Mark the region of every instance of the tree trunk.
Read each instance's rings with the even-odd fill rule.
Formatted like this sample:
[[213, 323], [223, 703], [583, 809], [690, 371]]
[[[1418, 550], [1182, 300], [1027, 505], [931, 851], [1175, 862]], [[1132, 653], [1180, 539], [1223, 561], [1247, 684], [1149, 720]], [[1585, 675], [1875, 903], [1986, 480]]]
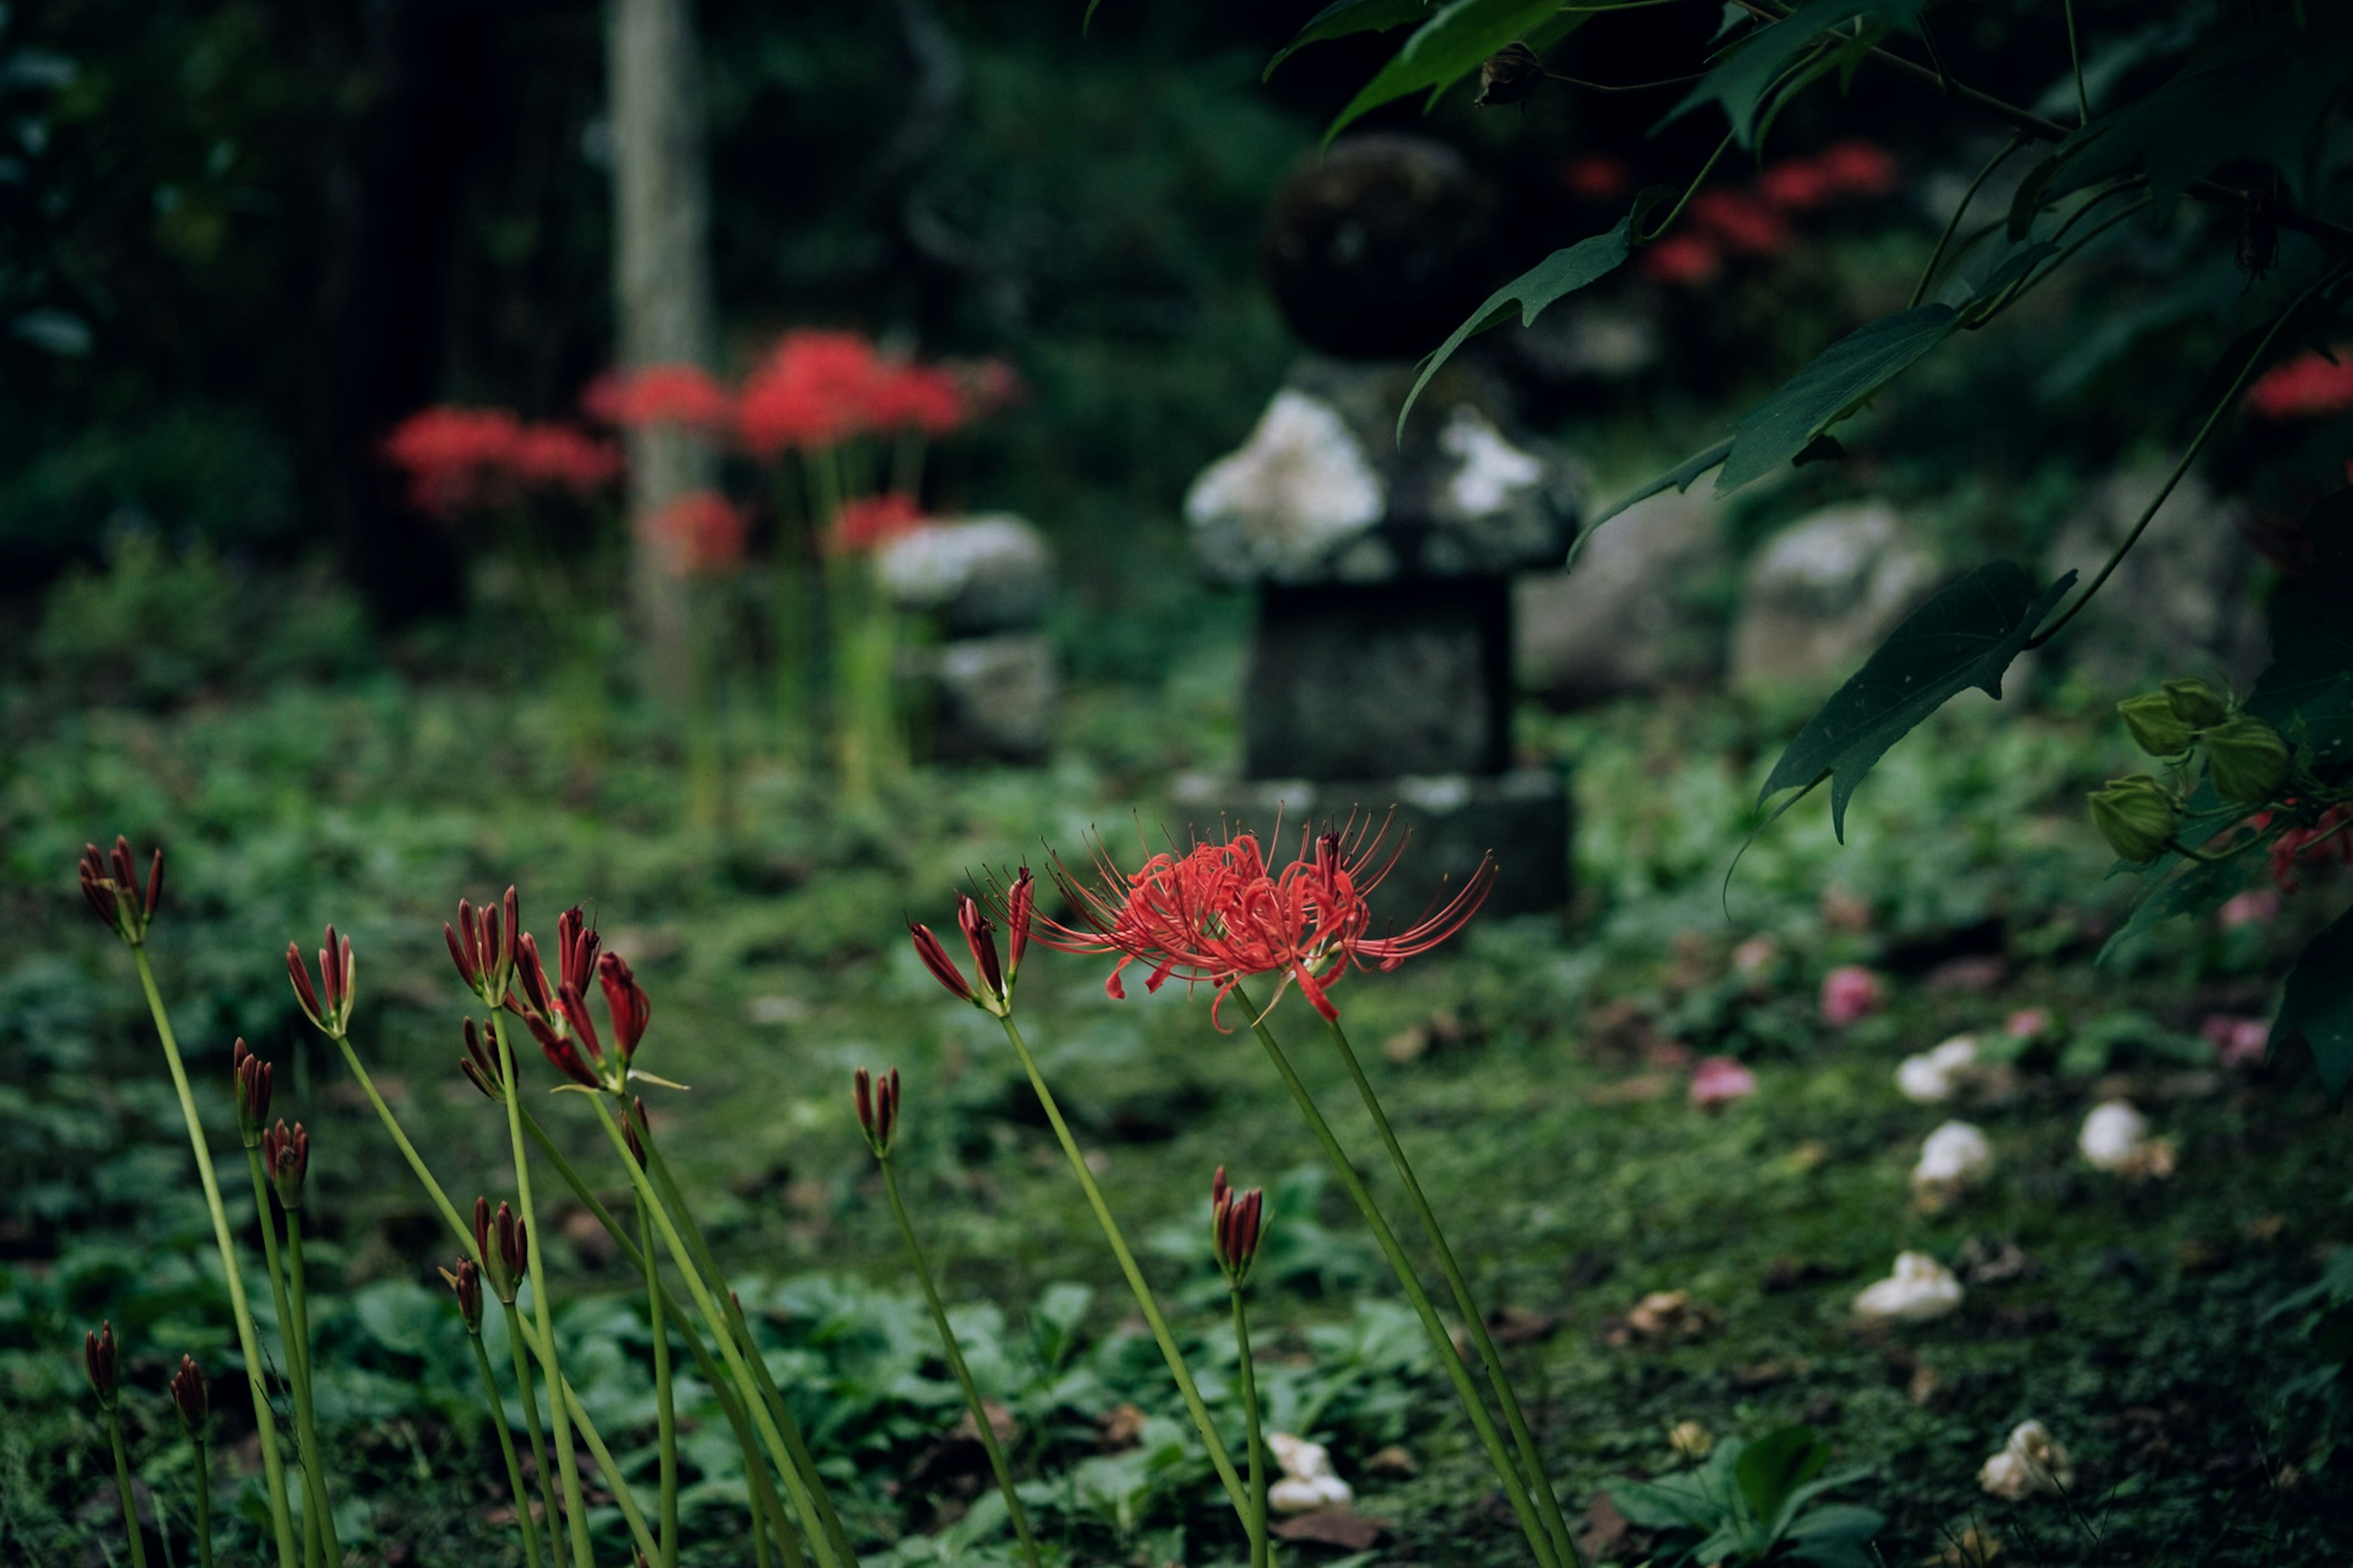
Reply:
[[[615, 279], [619, 363], [625, 369], [675, 363], [711, 366], [714, 346], [698, 48], [690, 0], [612, 0], [608, 53], [615, 203]], [[663, 506], [681, 494], [713, 483], [716, 457], [704, 439], [672, 427], [628, 432], [632, 594], [646, 685], [654, 695], [675, 701], [686, 696], [690, 678], [685, 583], [669, 570], [646, 525]]]

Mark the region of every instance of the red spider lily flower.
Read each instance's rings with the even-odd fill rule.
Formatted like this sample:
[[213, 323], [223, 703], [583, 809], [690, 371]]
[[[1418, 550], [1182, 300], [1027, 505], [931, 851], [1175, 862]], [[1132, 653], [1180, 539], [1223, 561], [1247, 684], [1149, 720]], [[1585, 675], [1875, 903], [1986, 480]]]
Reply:
[[461, 1072], [486, 1098], [503, 1104], [505, 1075], [496, 1047], [495, 1035], [487, 1027], [478, 1031], [474, 1020], [470, 1016], [462, 1020], [461, 1034], [467, 1054], [459, 1062]]
[[644, 521], [641, 527], [659, 548], [666, 569], [677, 577], [719, 575], [740, 567], [744, 558], [750, 521], [743, 510], [714, 490], [695, 490], [678, 496]]
[[1217, 1263], [1231, 1285], [1238, 1287], [1246, 1278], [1257, 1256], [1262, 1234], [1263, 1196], [1261, 1188], [1237, 1193], [1227, 1183], [1225, 1167], [1219, 1166], [1212, 1179], [1212, 1246]]
[[512, 1305], [528, 1266], [529, 1246], [528, 1226], [516, 1217], [509, 1205], [501, 1201], [493, 1218], [487, 1198], [477, 1196], [474, 1219], [475, 1241], [494, 1290], [502, 1303]]
[[301, 1007], [311, 1023], [333, 1039], [346, 1035], [353, 1005], [355, 973], [353, 945], [348, 936], [339, 938], [332, 924], [325, 929], [325, 944], [319, 953], [320, 986], [314, 990], [299, 944], [290, 942], [286, 955], [287, 968]]
[[480, 1271], [471, 1258], [460, 1258], [453, 1267], [438, 1269], [443, 1279], [453, 1290], [465, 1325], [470, 1334], [480, 1334], [482, 1306]]
[[1765, 200], [1785, 212], [1809, 211], [1825, 205], [1838, 196], [1840, 186], [1832, 172], [1812, 158], [1785, 161], [1765, 169], [1758, 178], [1758, 191]]
[[571, 426], [555, 424], [530, 424], [519, 429], [507, 458], [513, 476], [525, 489], [561, 489], [584, 497], [594, 495], [614, 483], [623, 471], [623, 458], [617, 447]]
[[259, 1147], [271, 1100], [273, 1068], [254, 1055], [240, 1037], [234, 1043], [232, 1058], [233, 1086], [237, 1120], [241, 1139], [247, 1148]]
[[1694, 224], [1735, 254], [1767, 255], [1782, 249], [1791, 238], [1788, 221], [1774, 207], [1753, 194], [1719, 188], [1703, 191], [1692, 201], [1691, 213]]
[[1885, 196], [1895, 190], [1899, 183], [1899, 170], [1894, 157], [1879, 145], [1861, 140], [1846, 140], [1832, 144], [1816, 156], [1816, 166], [1825, 174], [1840, 196], [1866, 199]]
[[1616, 158], [1601, 153], [1585, 153], [1565, 159], [1556, 171], [1561, 186], [1578, 200], [1593, 203], [1607, 203], [1618, 200], [1632, 188], [1632, 175], [1625, 164]]
[[1337, 832], [1302, 836], [1301, 855], [1280, 872], [1270, 871], [1255, 836], [1239, 833], [1224, 843], [1200, 843], [1184, 856], [1156, 855], [1134, 875], [1123, 878], [1106, 854], [1098, 853], [1099, 887], [1089, 889], [1058, 865], [1057, 877], [1080, 916], [1079, 927], [1039, 919], [1039, 940], [1061, 951], [1120, 955], [1105, 988], [1114, 997], [1124, 996], [1120, 971], [1139, 959], [1153, 965], [1145, 985], [1153, 991], [1173, 977], [1213, 985], [1212, 1020], [1226, 995], [1246, 977], [1271, 973], [1280, 977], [1269, 1008], [1293, 983], [1328, 1022], [1339, 1018], [1327, 989], [1352, 967], [1391, 969], [1450, 939], [1477, 911], [1495, 879], [1493, 858], [1485, 858], [1460, 891], [1405, 931], [1374, 938], [1367, 899], [1395, 863], [1398, 849], [1386, 848], [1388, 825], [1366, 822]]
[[554, 1001], [534, 934], [523, 931], [517, 937], [514, 983], [504, 1001], [507, 1010], [527, 1019], [535, 1016], [545, 1019], [554, 1013]]
[[947, 370], [931, 366], [903, 365], [889, 368], [879, 377], [868, 395], [869, 415], [876, 429], [913, 429], [934, 438], [952, 433], [971, 418], [972, 409], [956, 375]]
[[2353, 867], [2353, 805], [2334, 806], [2309, 827], [2287, 829], [2274, 841], [2271, 852], [2271, 870], [2275, 884], [2284, 894], [2297, 891], [2296, 871], [2325, 869], [2333, 860], [2339, 868]]
[[110, 1411], [114, 1408], [119, 1392], [119, 1351], [110, 1321], [102, 1321], [100, 1331], [85, 1335], [85, 1371], [102, 1407]]
[[455, 926], [445, 922], [445, 939], [455, 965], [467, 985], [494, 1007], [507, 1002], [515, 974], [520, 921], [518, 891], [511, 884], [498, 909], [477, 910], [468, 900], [460, 898]]
[[301, 1207], [309, 1156], [309, 1141], [306, 1129], [298, 1121], [290, 1130], [282, 1119], [261, 1139], [264, 1165], [271, 1179], [282, 1206], [290, 1211]]
[[865, 1140], [878, 1159], [889, 1157], [895, 1134], [901, 1095], [901, 1074], [895, 1067], [878, 1076], [861, 1067], [853, 1072], [853, 1106]]
[[589, 416], [604, 424], [627, 427], [681, 426], [716, 433], [730, 427], [734, 419], [734, 402], [712, 374], [690, 363], [667, 363], [629, 370], [609, 372], [593, 380], [582, 395], [581, 406]]
[[856, 333], [840, 331], [798, 331], [786, 333], [746, 382], [737, 408], [736, 426], [740, 443], [755, 457], [768, 458], [788, 449], [808, 450], [828, 447], [874, 427], [872, 399], [887, 371], [870, 341]]
[[631, 1060], [649, 1022], [649, 997], [636, 981], [628, 964], [617, 954], [607, 952], [596, 963], [596, 972], [613, 1025], [616, 1047], [624, 1067]]
[[1700, 234], [1672, 234], [1641, 252], [1640, 264], [1644, 275], [1659, 282], [1692, 287], [1711, 282], [1721, 274], [1723, 264], [1722, 252], [1713, 239]]
[[585, 991], [597, 970], [601, 938], [590, 923], [581, 907], [575, 904], [560, 913], [557, 923], [558, 984]]
[[420, 410], [396, 427], [382, 446], [385, 456], [407, 477], [411, 502], [428, 513], [448, 518], [483, 502], [496, 492], [498, 477], [511, 466], [522, 425], [511, 411], [438, 406]]
[[208, 1416], [208, 1393], [206, 1379], [200, 1368], [191, 1356], [185, 1354], [169, 1384], [172, 1399], [185, 1429], [193, 1436], [200, 1434]]
[[143, 886], [135, 874], [135, 862], [127, 839], [120, 835], [111, 849], [103, 853], [93, 844], [87, 844], [78, 868], [80, 889], [95, 913], [127, 944], [142, 944], [159, 902], [164, 871], [164, 857], [160, 847], [153, 851]]
[[2324, 417], [2353, 407], [2353, 350], [2336, 348], [2327, 356], [2313, 351], [2274, 366], [2256, 380], [2246, 394], [2246, 403], [2254, 413], [2274, 420]]
[[837, 553], [860, 553], [877, 551], [914, 530], [925, 520], [914, 499], [894, 491], [881, 495], [848, 501], [841, 506], [826, 537], [827, 548]]

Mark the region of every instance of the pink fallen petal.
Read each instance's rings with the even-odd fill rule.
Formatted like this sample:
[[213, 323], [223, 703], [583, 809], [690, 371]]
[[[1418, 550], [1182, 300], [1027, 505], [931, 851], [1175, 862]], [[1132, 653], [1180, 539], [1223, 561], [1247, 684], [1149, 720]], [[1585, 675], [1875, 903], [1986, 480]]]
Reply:
[[1824, 978], [1821, 988], [1820, 1005], [1825, 1021], [1834, 1026], [1845, 1026], [1881, 1010], [1886, 1001], [1884, 984], [1873, 972], [1858, 965], [1847, 965], [1832, 970]]
[[1712, 1111], [1725, 1104], [1753, 1096], [1758, 1088], [1755, 1074], [1736, 1060], [1725, 1057], [1709, 1057], [1696, 1063], [1689, 1090], [1691, 1104]]

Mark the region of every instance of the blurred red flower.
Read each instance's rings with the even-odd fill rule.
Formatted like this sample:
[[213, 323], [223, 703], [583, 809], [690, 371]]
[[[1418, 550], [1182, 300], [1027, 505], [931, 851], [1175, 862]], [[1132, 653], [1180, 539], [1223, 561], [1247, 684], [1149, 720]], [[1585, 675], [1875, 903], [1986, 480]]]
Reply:
[[644, 528], [661, 548], [670, 571], [681, 576], [713, 574], [732, 570], [743, 563], [749, 522], [743, 510], [714, 491], [696, 490], [679, 496], [647, 520]]
[[838, 553], [860, 553], [878, 550], [918, 526], [925, 520], [914, 499], [895, 491], [843, 503], [827, 537], [828, 547]]
[[869, 416], [876, 427], [883, 429], [913, 428], [935, 438], [952, 432], [970, 418], [971, 408], [961, 384], [951, 372], [939, 368], [909, 364], [887, 368], [876, 380], [868, 398]]
[[1837, 195], [1860, 198], [1877, 197], [1894, 193], [1899, 183], [1899, 170], [1894, 156], [1884, 149], [1868, 142], [1852, 140], [1836, 142], [1815, 156], [1814, 163]]
[[1701, 234], [1673, 234], [1641, 252], [1641, 267], [1645, 276], [1662, 283], [1694, 286], [1713, 281], [1722, 271], [1723, 256], [1715, 241]]
[[1624, 195], [1631, 186], [1633, 176], [1622, 162], [1607, 154], [1588, 153], [1566, 158], [1558, 167], [1558, 179], [1563, 188], [1574, 196], [1586, 201], [1599, 203], [1613, 201]]
[[[2353, 406], [2353, 353], [2335, 348], [2336, 363], [2314, 351], [2272, 367], [2254, 382], [2247, 395], [2247, 405], [2257, 414], [2272, 419], [2308, 418], [2334, 415]], [[2348, 468], [2348, 481], [2353, 481], [2353, 468]]]
[[746, 382], [736, 412], [739, 439], [754, 456], [768, 457], [786, 449], [823, 448], [875, 427], [874, 399], [887, 371], [869, 340], [854, 332], [803, 330], [786, 333]]
[[526, 424], [517, 432], [507, 457], [512, 473], [527, 488], [558, 487], [584, 496], [594, 493], [615, 481], [622, 472], [622, 457], [613, 443], [598, 441], [575, 427], [558, 424]]
[[1784, 161], [1763, 171], [1758, 181], [1758, 191], [1764, 199], [1785, 211], [1806, 211], [1826, 205], [1838, 195], [1838, 187], [1831, 174], [1813, 159]]
[[1735, 254], [1763, 255], [1780, 250], [1790, 239], [1790, 229], [1785, 218], [1767, 202], [1750, 193], [1721, 189], [1703, 190], [1692, 202], [1690, 211], [1694, 222]]
[[415, 413], [395, 428], [383, 446], [384, 454], [408, 477], [411, 502], [435, 515], [448, 517], [480, 502], [493, 487], [497, 475], [512, 459], [522, 426], [509, 411], [437, 405]]
[[[2271, 868], [2274, 883], [2282, 892], [2292, 893], [2298, 889], [2297, 871], [2324, 871], [2333, 863], [2338, 868], [2353, 867], [2353, 805], [2335, 805], [2310, 827], [2287, 829], [2274, 843], [2271, 853]], [[2259, 826], [2269, 814], [2261, 814], [2255, 820]]]
[[733, 400], [713, 377], [699, 367], [681, 363], [605, 373], [590, 384], [580, 399], [585, 412], [602, 423], [623, 426], [677, 426], [712, 431], [723, 430], [733, 422]]

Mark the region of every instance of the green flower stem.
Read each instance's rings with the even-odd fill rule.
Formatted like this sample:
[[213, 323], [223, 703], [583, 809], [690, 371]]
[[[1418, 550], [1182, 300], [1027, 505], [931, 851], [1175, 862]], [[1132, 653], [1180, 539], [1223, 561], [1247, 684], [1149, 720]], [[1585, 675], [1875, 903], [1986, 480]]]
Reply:
[[[519, 1215], [534, 1237], [526, 1259], [539, 1342], [534, 1348], [545, 1368], [551, 1390], [549, 1404], [550, 1436], [567, 1515], [575, 1568], [594, 1568], [594, 1557], [581, 1484], [553, 1330], [551, 1298], [544, 1280], [543, 1252], [533, 1200], [527, 1151], [520, 1123], [519, 1077], [514, 1051], [503, 1012], [492, 1012], [491, 1018], [503, 1078]], [[557, 1528], [551, 1520], [551, 1537]]]
[[[289, 1382], [296, 1403], [299, 1437], [301, 1411], [307, 1406], [307, 1359], [299, 1347], [306, 1342], [298, 1334], [298, 1321], [289, 1294], [269, 1194], [270, 1190], [258, 1145], [246, 1148], [248, 1175], [252, 1185], [282, 1351], [285, 1356]], [[301, 1479], [307, 1500], [302, 1531], [305, 1559], [316, 1564], [325, 1548], [318, 1536], [316, 1516], [319, 1511], [319, 1496], [312, 1484], [317, 1457], [307, 1437], [301, 1437], [303, 1463]]]
[[1305, 1086], [1250, 1000], [1238, 984], [1229, 994], [1255, 1018], [1254, 1031], [1337, 1174], [1360, 1210], [1417, 1314], [1480, 1439], [1538, 1563], [1547, 1568], [1564, 1568], [1549, 1534], [1530, 1501], [1526, 1481], [1516, 1468], [1463, 1363], [1398, 1240]]
[[497, 1381], [478, 1327], [469, 1326], [469, 1337], [510, 1479], [526, 1568], [541, 1568], [536, 1530], [532, 1516], [532, 1496], [524, 1482]]
[[[557, 1384], [572, 1419], [600, 1472], [607, 1478], [620, 1476], [619, 1467], [594, 1426], [588, 1421], [586, 1412], [578, 1396], [567, 1381]], [[632, 1490], [625, 1485], [615, 1485], [613, 1496], [633, 1537], [638, 1552], [649, 1563], [656, 1562], [659, 1547]]]
[[[754, 1535], [755, 1548], [765, 1552], [765, 1539], [759, 1527], [763, 1520], [781, 1542], [788, 1568], [804, 1568], [805, 1561], [761, 1449], [735, 1392], [669, 1289], [657, 1279], [657, 1290], [668, 1321], [676, 1323], [694, 1357], [699, 1375], [720, 1405], [744, 1455], [745, 1469], [754, 1505]], [[522, 1116], [526, 1131], [575, 1195], [607, 1231], [628, 1263], [643, 1271], [645, 1254], [527, 1110]], [[691, 1240], [698, 1236], [689, 1215], [685, 1230]], [[659, 1153], [649, 1150], [658, 1164]]]
[[[699, 1270], [695, 1269], [683, 1241], [645, 1170], [638, 1166], [602, 1097], [594, 1097], [591, 1101], [641, 1200], [645, 1203], [721, 1352], [770, 1453], [782, 1459], [788, 1451], [758, 1392], [741, 1352]], [[814, 1507], [795, 1468], [787, 1461], [779, 1466], [804, 1521], [814, 1518]], [[818, 1532], [812, 1539], [821, 1561], [836, 1568], [857, 1568], [856, 1559], [838, 1557], [833, 1542]]]
[[202, 1436], [192, 1434], [191, 1439], [195, 1456], [195, 1494], [199, 1568], [213, 1568], [212, 1510], [212, 1481], [207, 1446]]
[[[770, 1419], [784, 1437], [789, 1459], [815, 1507], [818, 1522], [839, 1560], [848, 1564], [857, 1560], [832, 1499], [797, 1423], [754, 1341], [750, 1326], [732, 1291], [725, 1292], [726, 1323], [750, 1368]], [[649, 1173], [658, 1190], [661, 1204], [680, 1226], [694, 1266], [706, 1280], [723, 1281], [724, 1276], [668, 1167], [659, 1146], [648, 1143]]]
[[1565, 1563], [1581, 1563], [1539, 1447], [1509, 1381], [1483, 1317], [1473, 1300], [1468, 1282], [1366, 1074], [1337, 1020], [1326, 1020], [1327, 1029], [1388, 1154], [1439, 1261], [1451, 1294], [1483, 1364], [1559, 1558]]
[[[480, 1266], [487, 1266], [470, 1223], [462, 1219], [411, 1142], [344, 1034], [335, 1034], [334, 1038], [358, 1086], [465, 1252]], [[552, 1356], [552, 1339], [537, 1336], [518, 1314], [511, 1314], [512, 1337], [519, 1357], [526, 1346], [560, 1384], [563, 1377]], [[626, 1479], [616, 1470], [607, 1470], [603, 1478], [617, 1497], [626, 1490]], [[526, 1398], [525, 1404], [536, 1421], [536, 1405]], [[601, 1445], [591, 1440], [592, 1456]], [[583, 1427], [593, 1437], [593, 1423]], [[545, 1147], [544, 1134], [534, 1131]]]
[[301, 1444], [307, 1512], [316, 1516], [315, 1539], [324, 1563], [338, 1568], [343, 1561], [326, 1488], [324, 1455], [317, 1436], [311, 1382], [305, 1266], [300, 1207], [286, 1210], [288, 1273], [290, 1284], [293, 1318], [290, 1340], [298, 1436]]
[[550, 1536], [549, 1552], [551, 1558], [560, 1560], [562, 1553], [554, 1540], [563, 1528], [555, 1477], [527, 1353], [524, 1326], [519, 1309], [510, 1300], [501, 1302], [509, 1331], [510, 1348], [520, 1396], [526, 1415], [526, 1428], [542, 1493], [543, 1507]]
[[259, 1437], [267, 1492], [280, 1568], [296, 1568], [300, 1554], [290, 1517], [274, 1415], [268, 1394], [257, 1333], [246, 1296], [226, 1212], [182, 1057], [142, 943], [132, 945], [131, 951], [175, 1089], [190, 1138], [223, 1268]]
[[648, 1302], [655, 1369], [659, 1485], [660, 1552], [656, 1568], [677, 1568], [679, 1538], [678, 1462], [676, 1420], [670, 1354], [650, 1219], [641, 1200], [638, 1205], [639, 1244], [648, 1287]]
[[1160, 1349], [1233, 1508], [1247, 1529], [1250, 1513], [1250, 1496], [1209, 1417], [1200, 1394], [1148, 1286], [1017, 1025], [1008, 1016], [998, 1019], [1018, 1057]]
[[106, 1408], [107, 1423], [115, 1466], [118, 1489], [130, 1545], [130, 1554], [133, 1568], [148, 1568], [142, 1532], [138, 1517], [132, 1479], [118, 1408], [111, 1403]]
[[996, 1476], [1025, 1556], [1033, 1568], [1041, 1568], [1040, 1557], [1027, 1513], [1019, 1498], [1003, 1449], [996, 1436], [984, 1400], [967, 1365], [902, 1200], [891, 1159], [885, 1153], [878, 1158], [892, 1211], [902, 1235], [954, 1373], [962, 1389], [977, 1434]]
[[1252, 1568], [1271, 1568], [1271, 1557], [1268, 1530], [1269, 1480], [1266, 1473], [1261, 1414], [1256, 1390], [1254, 1366], [1241, 1287], [1239, 1283], [1229, 1283], [1229, 1299], [1238, 1353], [1240, 1379], [1246, 1421], [1250, 1510], [1248, 1522]]

